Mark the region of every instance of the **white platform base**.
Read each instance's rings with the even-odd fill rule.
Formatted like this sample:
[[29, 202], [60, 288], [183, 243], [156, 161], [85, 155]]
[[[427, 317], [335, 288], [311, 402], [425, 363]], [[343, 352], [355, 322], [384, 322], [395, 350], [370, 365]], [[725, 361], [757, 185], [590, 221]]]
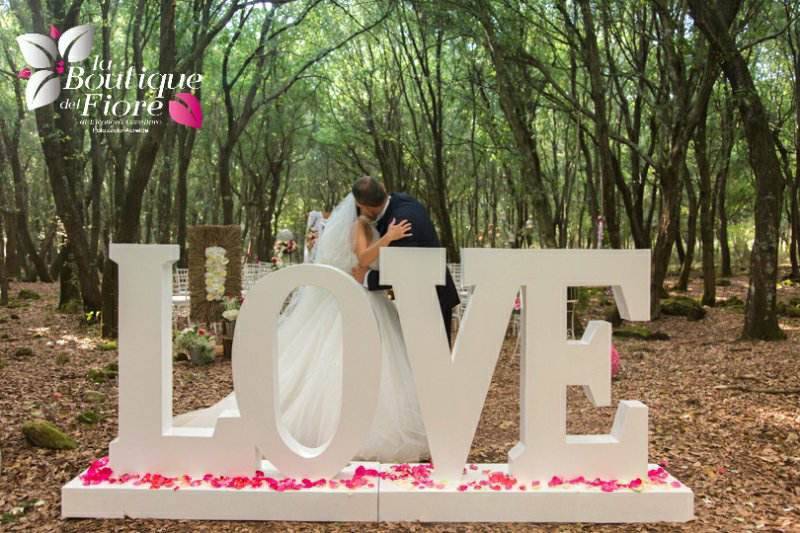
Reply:
[[[625, 489], [606, 493], [597, 487], [565, 484], [549, 488], [546, 481], [520, 489], [519, 484], [510, 489], [494, 490], [487, 486], [480, 489], [459, 490], [459, 485], [487, 478], [483, 470], [506, 473], [508, 465], [488, 464], [469, 469], [463, 480], [423, 488], [413, 485], [410, 479], [396, 481], [375, 479], [374, 486], [355, 489], [323, 487], [297, 491], [276, 492], [267, 488], [235, 490], [230, 488], [190, 487], [153, 489], [129, 484], [84, 486], [80, 478], [75, 478], [62, 488], [62, 518], [148, 518], [214, 520], [336, 521], [494, 522], [591, 522], [595, 523], [684, 522], [694, 518], [693, 491], [684, 485], [672, 486], [675, 479], [670, 476], [665, 484], [644, 483], [640, 491]], [[374, 463], [354, 463], [339, 477], [350, 478], [358, 465], [389, 472], [393, 466]]]
[[[686, 486], [674, 487], [669, 484], [657, 485], [646, 483], [641, 491], [622, 490], [614, 492], [603, 492], [600, 488], [565, 484], [550, 488], [545, 481], [533, 489], [528, 483], [523, 491], [517, 486], [509, 490], [493, 490], [489, 487], [459, 491], [458, 486], [468, 481], [486, 478], [481, 474], [484, 469], [506, 473], [508, 465], [486, 464], [473, 471], [469, 470], [465, 479], [457, 483], [446, 483], [444, 487], [420, 490], [406, 481], [381, 480], [379, 519], [383, 521], [458, 522], [571, 522], [612, 523], [685, 522], [694, 519], [693, 491]], [[658, 468], [655, 464], [649, 468]]]
[[[78, 476], [62, 487], [62, 518], [140, 518], [218, 520], [311, 521], [373, 522], [378, 520], [378, 479], [372, 488], [366, 486], [351, 490], [340, 485], [336, 488], [320, 487], [295, 491], [278, 492], [265, 488], [246, 488], [242, 489], [201, 487], [182, 487], [178, 490], [163, 488], [155, 490], [144, 486], [106, 484], [85, 486]], [[351, 478], [357, 466], [378, 469], [379, 463], [351, 463], [339, 477]]]

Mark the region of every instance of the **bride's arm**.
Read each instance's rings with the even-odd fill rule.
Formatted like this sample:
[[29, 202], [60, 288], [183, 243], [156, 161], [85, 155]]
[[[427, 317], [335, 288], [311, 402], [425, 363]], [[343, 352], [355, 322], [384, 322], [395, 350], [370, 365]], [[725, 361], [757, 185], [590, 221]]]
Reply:
[[378, 258], [380, 248], [386, 246], [395, 241], [411, 236], [411, 225], [408, 221], [404, 220], [398, 223], [394, 219], [390, 224], [385, 235], [370, 244], [368, 235], [369, 227], [360, 220], [356, 222], [356, 233], [354, 241], [354, 246], [359, 265], [366, 268]]

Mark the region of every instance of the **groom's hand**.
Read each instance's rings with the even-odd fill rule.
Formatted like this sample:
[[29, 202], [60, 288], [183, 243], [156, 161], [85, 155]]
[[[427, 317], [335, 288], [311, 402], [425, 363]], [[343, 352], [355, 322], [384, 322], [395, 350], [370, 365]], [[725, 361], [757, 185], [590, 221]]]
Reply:
[[363, 285], [365, 277], [369, 270], [369, 267], [365, 267], [358, 265], [352, 268], [351, 272], [353, 276], [358, 283]]

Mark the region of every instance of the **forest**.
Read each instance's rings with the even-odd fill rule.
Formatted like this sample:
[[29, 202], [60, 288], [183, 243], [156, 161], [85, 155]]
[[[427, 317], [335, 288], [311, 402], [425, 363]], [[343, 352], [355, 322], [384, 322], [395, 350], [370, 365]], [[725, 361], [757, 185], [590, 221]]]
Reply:
[[[303, 236], [309, 210], [331, 211], [358, 175], [378, 176], [390, 191], [407, 191], [429, 207], [450, 262], [458, 262], [460, 247], [541, 248], [651, 248], [653, 318], [670, 285], [684, 291], [692, 276], [702, 276], [702, 305], [715, 306], [717, 282], [742, 273], [749, 277], [742, 337], [767, 340], [785, 337], [778, 320], [776, 286], [800, 279], [800, 84], [800, 5], [790, 0], [330, 0], [3, 0], [0, 4], [0, 138], [1, 281], [6, 302], [9, 280], [60, 281], [60, 308], [78, 310], [89, 320], [101, 320], [104, 336], [116, 335], [116, 270], [108, 255], [108, 243], [178, 243], [184, 263], [188, 225], [240, 224], [249, 261], [270, 260], [277, 231], [286, 229]], [[84, 110], [61, 102], [94, 98], [89, 114], [98, 114], [102, 101], [153, 102], [165, 107], [175, 90], [89, 79], [89, 70], [99, 63], [115, 71], [170, 73], [199, 80], [191, 90], [203, 106], [202, 128], [158, 119], [144, 131], [118, 131], [86, 124]], [[59, 101], [28, 111], [25, 86], [34, 79], [15, 38], [31, 32], [54, 37], [82, 23], [95, 28], [92, 56], [80, 65], [60, 65], [63, 88]], [[82, 71], [86, 76], [78, 88], [68, 87]]]

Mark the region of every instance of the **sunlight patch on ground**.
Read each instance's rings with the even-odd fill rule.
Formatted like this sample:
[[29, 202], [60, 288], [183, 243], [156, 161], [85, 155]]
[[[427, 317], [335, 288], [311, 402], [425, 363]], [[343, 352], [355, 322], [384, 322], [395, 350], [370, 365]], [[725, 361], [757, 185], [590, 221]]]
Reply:
[[[76, 348], [90, 350], [94, 348], [95, 343], [95, 339], [91, 337], [83, 337], [70, 334], [63, 335], [54, 341], [48, 341], [46, 346], [65, 346], [72, 343]], [[36, 328], [47, 330], [48, 328]]]

